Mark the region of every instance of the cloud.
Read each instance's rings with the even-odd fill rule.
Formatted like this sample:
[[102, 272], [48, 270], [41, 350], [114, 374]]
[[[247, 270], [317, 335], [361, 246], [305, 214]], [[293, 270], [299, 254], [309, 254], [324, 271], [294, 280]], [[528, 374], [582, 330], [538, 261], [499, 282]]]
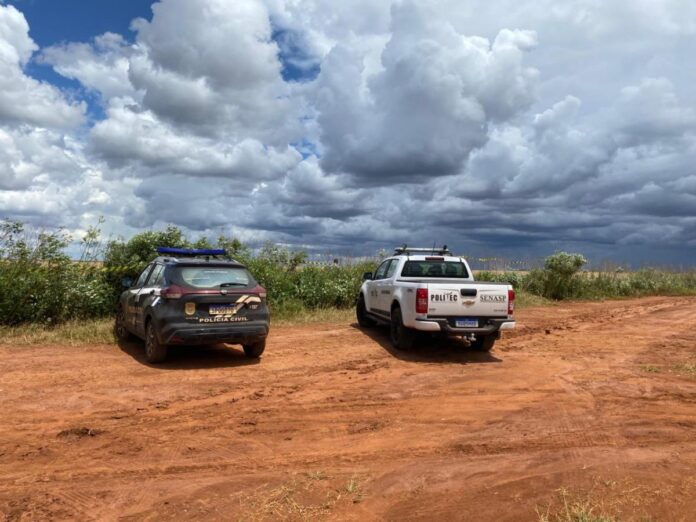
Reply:
[[39, 63], [52, 66], [56, 72], [65, 77], [79, 81], [83, 86], [102, 95], [106, 101], [113, 97], [136, 96], [136, 92], [129, 79], [130, 56], [134, 53], [130, 46], [120, 34], [106, 33], [96, 37], [92, 43], [62, 43], [42, 50], [39, 56]]
[[536, 71], [522, 65], [523, 54], [537, 43], [533, 32], [502, 30], [492, 44], [484, 38], [466, 36], [457, 32], [439, 12], [425, 11], [415, 3], [405, 2], [392, 7], [391, 37], [381, 52], [381, 71], [366, 75], [362, 54], [340, 44], [331, 51], [324, 62], [318, 82], [317, 108], [324, 152], [321, 165], [329, 171], [350, 173], [370, 184], [392, 184], [396, 182], [417, 182], [426, 177], [447, 175], [457, 172], [472, 151], [485, 144], [489, 123], [505, 121], [527, 108], [533, 100], [533, 87]]
[[29, 36], [29, 28], [25, 18], [15, 7], [0, 5], [0, 124], [4, 125], [25, 123], [45, 127], [58, 127], [65, 128], [74, 127], [82, 123], [86, 105], [82, 102], [71, 103], [63, 97], [59, 90], [49, 84], [37, 81], [25, 74], [23, 68], [31, 57], [37, 46]]
[[[402, 242], [432, 244], [433, 238], [467, 251], [534, 257], [564, 247], [606, 257], [622, 251], [626, 256], [690, 255], [696, 245], [696, 131], [693, 46], [696, 42], [696, 8], [682, 0], [596, 2], [592, 0], [521, 2], [507, 0], [462, 2], [451, 0], [399, 1], [264, 0], [163, 0], [153, 4], [151, 20], [135, 20], [131, 39], [110, 32], [85, 42], [64, 42], [39, 50], [30, 38], [25, 18], [14, 7], [0, 6], [0, 206], [10, 216], [80, 228], [103, 212], [112, 231], [125, 233], [170, 222], [201, 233], [228, 232], [257, 244], [266, 240], [362, 253]], [[98, 92], [104, 115], [83, 127], [85, 104], [26, 74], [33, 59], [80, 83], [90, 96]]]

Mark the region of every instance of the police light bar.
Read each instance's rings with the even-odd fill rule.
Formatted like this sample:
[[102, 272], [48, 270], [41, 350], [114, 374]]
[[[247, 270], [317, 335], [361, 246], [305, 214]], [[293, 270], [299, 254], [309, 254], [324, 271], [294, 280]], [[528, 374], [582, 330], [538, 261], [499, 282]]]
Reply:
[[225, 249], [191, 249], [167, 247], [157, 247], [157, 252], [164, 255], [185, 256], [224, 256], [228, 254]]

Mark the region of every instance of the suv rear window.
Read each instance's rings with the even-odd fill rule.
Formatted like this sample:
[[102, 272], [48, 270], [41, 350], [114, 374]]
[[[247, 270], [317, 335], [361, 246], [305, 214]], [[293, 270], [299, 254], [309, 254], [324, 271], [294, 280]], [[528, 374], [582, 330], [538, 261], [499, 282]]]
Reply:
[[401, 273], [401, 277], [430, 277], [453, 278], [468, 278], [469, 274], [464, 264], [456, 261], [424, 260], [420, 261], [410, 260], [405, 263]]
[[180, 266], [173, 269], [172, 280], [178, 284], [190, 287], [204, 289], [216, 288], [223, 284], [229, 284], [230, 287], [248, 287], [256, 284], [248, 271], [242, 267], [206, 266]]

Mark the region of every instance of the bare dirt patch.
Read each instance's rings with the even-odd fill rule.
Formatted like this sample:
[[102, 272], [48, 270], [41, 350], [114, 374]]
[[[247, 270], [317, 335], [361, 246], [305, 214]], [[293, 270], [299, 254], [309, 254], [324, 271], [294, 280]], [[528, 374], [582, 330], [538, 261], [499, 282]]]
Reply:
[[418, 519], [537, 520], [571, 503], [627, 520], [691, 520], [696, 512], [696, 382], [692, 371], [696, 358], [696, 298], [650, 298], [624, 301], [566, 304], [520, 311], [519, 328], [497, 344], [491, 354], [473, 353], [457, 342], [425, 342], [410, 352], [393, 351], [383, 328], [364, 332], [351, 323], [275, 327], [261, 362], [246, 360], [239, 348], [176, 349], [170, 362], [158, 367], [146, 365], [139, 342], [119, 346], [0, 346], [0, 519], [195, 519], [203, 520], [316, 519], [391, 520]]

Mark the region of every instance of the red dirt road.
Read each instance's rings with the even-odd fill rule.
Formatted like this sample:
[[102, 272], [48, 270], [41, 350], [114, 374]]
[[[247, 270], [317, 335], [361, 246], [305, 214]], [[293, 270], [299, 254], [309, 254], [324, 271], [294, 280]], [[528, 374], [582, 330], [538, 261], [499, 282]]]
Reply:
[[587, 499], [624, 520], [695, 520], [696, 508], [696, 298], [650, 298], [638, 300], [568, 305], [519, 311], [519, 329], [500, 340], [491, 354], [472, 353], [456, 342], [428, 342], [405, 354], [389, 348], [386, 329], [363, 331], [351, 323], [275, 328], [261, 363], [248, 362], [237, 348], [178, 349], [169, 363], [157, 368], [143, 363], [142, 345], [74, 347], [48, 346], [24, 347], [0, 346], [0, 519], [250, 520], [319, 518], [361, 520], [538, 520], [538, 513], [558, 509], [560, 487], [572, 501]]

